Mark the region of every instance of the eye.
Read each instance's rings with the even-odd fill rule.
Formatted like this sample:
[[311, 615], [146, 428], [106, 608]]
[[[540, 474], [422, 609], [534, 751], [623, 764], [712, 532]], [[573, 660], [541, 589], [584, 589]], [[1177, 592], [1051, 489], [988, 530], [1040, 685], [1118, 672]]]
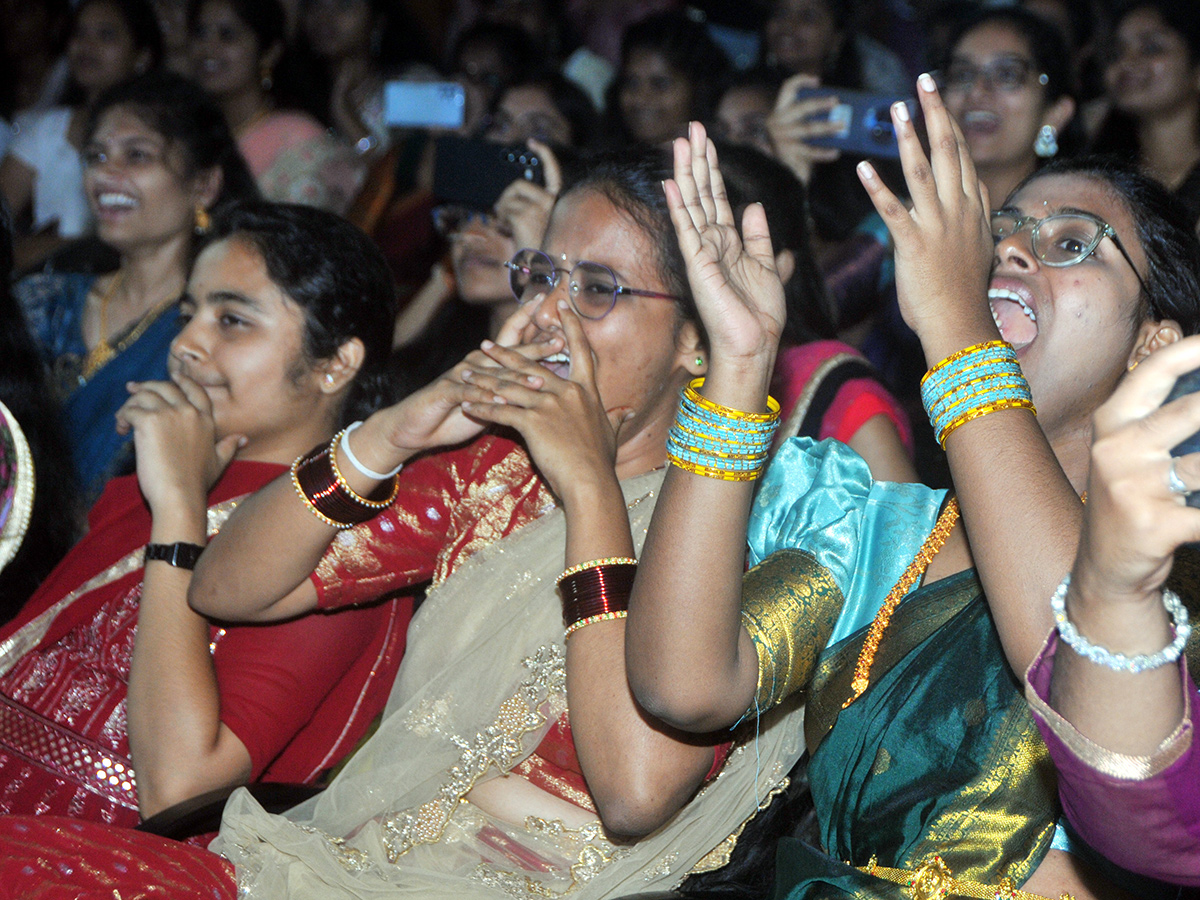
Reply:
[[218, 317], [218, 321], [221, 327], [225, 329], [234, 329], [248, 327], [250, 324], [249, 320], [230, 312], [224, 312]]
[[528, 278], [530, 287], [537, 289], [552, 289], [554, 285], [555, 279], [552, 273], [534, 270], [528, 270]]
[[85, 167], [91, 167], [105, 163], [108, 159], [107, 154], [98, 148], [88, 147], [83, 150], [81, 156]]

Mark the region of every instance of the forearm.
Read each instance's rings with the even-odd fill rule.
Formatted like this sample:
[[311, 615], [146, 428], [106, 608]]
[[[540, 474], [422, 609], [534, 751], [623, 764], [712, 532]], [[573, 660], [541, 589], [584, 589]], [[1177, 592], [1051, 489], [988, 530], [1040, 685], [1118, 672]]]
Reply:
[[[754, 482], [734, 482], [704, 477], [669, 466], [646, 542], [631, 601], [627, 635], [626, 661], [633, 691], [646, 709], [675, 726], [691, 731], [710, 731], [731, 725], [751, 706], [757, 681], [757, 656], [741, 622], [741, 594], [747, 526]], [[765, 410], [769, 367], [760, 372], [722, 375], [715, 366], [704, 386], [705, 397], [734, 409]]]
[[[144, 816], [217, 787], [244, 782], [250, 775], [250, 758], [244, 746], [220, 721], [220, 696], [210, 652], [208, 622], [189, 608], [186, 599], [190, 573], [158, 560], [146, 564], [130, 673], [127, 706], [129, 743], [138, 781], [139, 806]], [[204, 506], [177, 516], [156, 515], [151, 534], [152, 543], [204, 543]]]

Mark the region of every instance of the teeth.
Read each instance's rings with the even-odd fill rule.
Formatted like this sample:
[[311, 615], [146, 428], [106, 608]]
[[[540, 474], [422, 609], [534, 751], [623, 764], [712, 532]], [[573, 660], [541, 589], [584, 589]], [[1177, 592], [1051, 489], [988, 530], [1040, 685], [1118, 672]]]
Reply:
[[545, 363], [569, 363], [570, 359], [569, 354], [561, 351], [541, 360]]
[[136, 199], [126, 194], [120, 193], [106, 192], [100, 194], [97, 199], [98, 205], [102, 208], [132, 208], [138, 205]]
[[[989, 301], [996, 299], [1008, 300], [1017, 304], [1028, 318], [1033, 322], [1037, 322], [1037, 317], [1034, 311], [1023, 299], [1019, 294], [1010, 290], [1001, 288], [993, 288], [988, 291], [988, 297]], [[993, 318], [996, 318], [995, 313], [993, 308]], [[1000, 325], [998, 319], [996, 324]]]

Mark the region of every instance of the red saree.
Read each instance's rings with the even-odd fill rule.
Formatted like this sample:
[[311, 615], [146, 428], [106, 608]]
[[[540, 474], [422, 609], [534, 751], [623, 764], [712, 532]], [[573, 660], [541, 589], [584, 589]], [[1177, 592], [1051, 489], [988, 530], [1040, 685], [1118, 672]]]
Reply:
[[[141, 552], [150, 532], [150, 515], [133, 476], [112, 481], [89, 515], [89, 532], [54, 571], [17, 617], [0, 632], [0, 813], [61, 815], [129, 826], [138, 823], [136, 784], [125, 727], [125, 701], [141, 586]], [[403, 650], [412, 601], [406, 597], [333, 615], [316, 614], [273, 626], [212, 627], [210, 644], [221, 694], [221, 719], [244, 743], [252, 759], [252, 780], [311, 782], [352, 748], [384, 704]], [[219, 527], [237, 500], [285, 471], [279, 465], [234, 462], [210, 494], [209, 532]]]

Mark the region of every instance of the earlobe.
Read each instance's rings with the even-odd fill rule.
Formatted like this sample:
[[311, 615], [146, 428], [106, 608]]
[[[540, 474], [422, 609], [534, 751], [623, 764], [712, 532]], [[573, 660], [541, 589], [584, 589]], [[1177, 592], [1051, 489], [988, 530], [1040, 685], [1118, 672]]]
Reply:
[[356, 377], [365, 359], [365, 347], [361, 339], [355, 337], [344, 342], [335, 354], [324, 362], [319, 370], [320, 377], [320, 388], [323, 393], [330, 394], [340, 391]]
[[707, 352], [697, 327], [693, 322], [685, 322], [679, 330], [676, 340], [677, 347], [682, 366], [693, 376], [703, 375], [707, 369]]

